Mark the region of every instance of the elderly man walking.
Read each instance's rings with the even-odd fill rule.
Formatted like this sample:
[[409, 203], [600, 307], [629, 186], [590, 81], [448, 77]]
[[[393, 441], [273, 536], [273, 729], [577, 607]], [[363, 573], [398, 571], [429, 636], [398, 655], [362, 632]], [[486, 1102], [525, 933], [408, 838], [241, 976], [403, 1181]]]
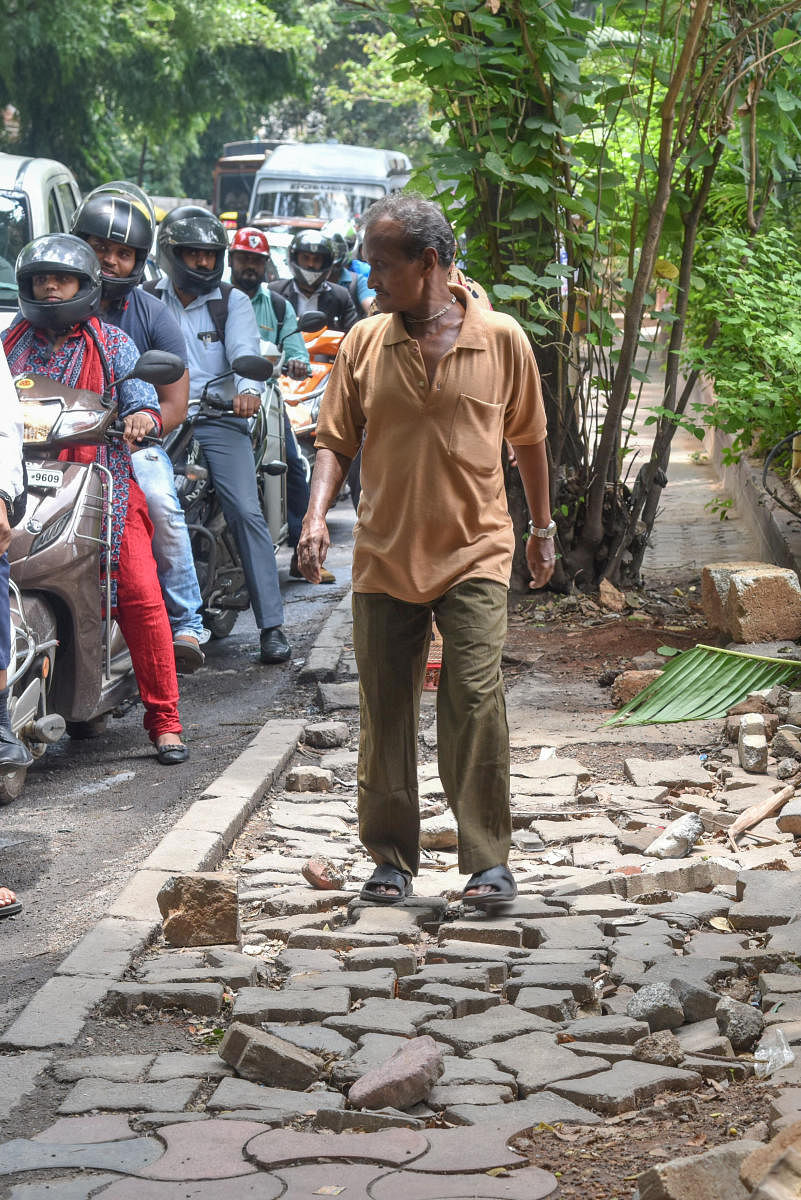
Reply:
[[526, 552], [534, 586], [544, 586], [552, 575], [555, 559], [545, 446], [546, 426], [538, 371], [524, 332], [510, 316], [483, 309], [465, 287], [447, 281], [455, 250], [453, 232], [438, 206], [413, 193], [393, 193], [367, 210], [364, 245], [379, 314], [357, 324], [344, 339], [325, 394], [317, 430], [317, 455], [309, 505], [298, 548], [300, 568], [309, 580], [317, 581], [329, 544], [325, 517], [362, 442], [362, 481], [353, 564], [354, 646], [359, 673], [361, 728], [358, 779], [360, 838], [377, 866], [361, 893], [371, 903], [396, 904], [410, 894], [419, 863], [419, 815], [416, 754], [419, 707], [434, 615], [444, 643], [436, 712], [439, 774], [458, 825], [460, 871], [471, 876], [463, 892], [464, 903], [485, 910], [514, 899], [518, 889], [506, 863], [510, 846], [509, 745], [500, 663], [505, 636], [514, 535], [506, 503], [500, 451], [505, 437], [514, 447], [532, 518]]

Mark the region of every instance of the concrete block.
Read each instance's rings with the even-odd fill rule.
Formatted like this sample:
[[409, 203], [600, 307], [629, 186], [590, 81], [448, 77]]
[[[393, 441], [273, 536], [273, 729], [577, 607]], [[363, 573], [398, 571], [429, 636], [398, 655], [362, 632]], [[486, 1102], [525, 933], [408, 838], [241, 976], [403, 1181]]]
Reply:
[[319, 1078], [325, 1065], [322, 1058], [277, 1036], [235, 1021], [227, 1031], [219, 1048], [219, 1056], [234, 1068], [240, 1076], [253, 1081], [303, 1091]]
[[801, 585], [794, 570], [765, 564], [761, 567], [733, 572], [729, 581], [725, 612], [728, 632], [737, 643], [745, 643], [773, 639], [796, 639], [801, 637]]

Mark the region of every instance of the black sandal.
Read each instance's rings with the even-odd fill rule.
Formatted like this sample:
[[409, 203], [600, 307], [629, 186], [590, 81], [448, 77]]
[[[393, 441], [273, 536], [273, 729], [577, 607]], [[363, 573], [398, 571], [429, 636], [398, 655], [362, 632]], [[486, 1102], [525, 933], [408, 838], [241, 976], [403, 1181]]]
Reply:
[[[473, 874], [466, 884], [461, 897], [463, 904], [484, 911], [510, 903], [518, 896], [517, 886], [513, 876], [506, 865], [500, 865]], [[466, 895], [470, 890], [483, 886], [492, 886], [494, 892], [478, 895]]]
[[189, 748], [181, 743], [176, 744], [167, 744], [160, 746], [156, 746], [156, 753], [159, 763], [163, 765], [178, 765], [186, 761], [189, 757]]
[[[360, 892], [360, 899], [374, 905], [393, 905], [401, 903], [408, 897], [412, 895], [413, 889], [411, 875], [388, 863], [382, 863], [376, 867], [371, 876], [364, 884]], [[376, 891], [379, 886], [394, 887], [397, 891], [397, 895]]]

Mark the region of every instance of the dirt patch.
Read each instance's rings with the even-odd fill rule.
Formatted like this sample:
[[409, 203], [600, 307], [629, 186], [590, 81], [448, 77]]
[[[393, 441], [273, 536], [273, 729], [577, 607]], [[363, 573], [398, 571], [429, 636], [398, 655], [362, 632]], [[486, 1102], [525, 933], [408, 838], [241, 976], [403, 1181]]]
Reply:
[[664, 1097], [652, 1107], [612, 1118], [595, 1127], [565, 1126], [541, 1129], [515, 1144], [537, 1166], [555, 1173], [560, 1183], [559, 1200], [622, 1200], [637, 1194], [637, 1175], [660, 1163], [701, 1154], [718, 1145], [747, 1137], [766, 1138], [766, 1129], [754, 1127], [767, 1120], [770, 1101], [779, 1092], [752, 1079], [738, 1084], [720, 1084], [682, 1097]]

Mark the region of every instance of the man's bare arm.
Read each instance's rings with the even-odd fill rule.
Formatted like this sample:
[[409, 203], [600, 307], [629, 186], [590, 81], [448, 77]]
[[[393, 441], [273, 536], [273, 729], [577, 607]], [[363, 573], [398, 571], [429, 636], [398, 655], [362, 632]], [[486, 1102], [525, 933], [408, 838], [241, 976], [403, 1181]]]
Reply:
[[172, 384], [160, 385], [156, 389], [160, 406], [164, 436], [184, 422], [187, 416], [189, 393], [189, 373], [187, 369], [181, 378]]
[[353, 460], [326, 448], [321, 448], [317, 451], [311, 483], [311, 493], [298, 544], [298, 562], [301, 572], [309, 582], [320, 583], [320, 572], [325, 560], [330, 543], [326, 520], [326, 514], [338, 495]]
[[[545, 440], [533, 445], [514, 445], [514, 452], [534, 526], [545, 528], [551, 521], [548, 467]], [[543, 588], [552, 577], [555, 565], [554, 539], [543, 539], [531, 536], [526, 540], [526, 558], [532, 577], [530, 588]]]

